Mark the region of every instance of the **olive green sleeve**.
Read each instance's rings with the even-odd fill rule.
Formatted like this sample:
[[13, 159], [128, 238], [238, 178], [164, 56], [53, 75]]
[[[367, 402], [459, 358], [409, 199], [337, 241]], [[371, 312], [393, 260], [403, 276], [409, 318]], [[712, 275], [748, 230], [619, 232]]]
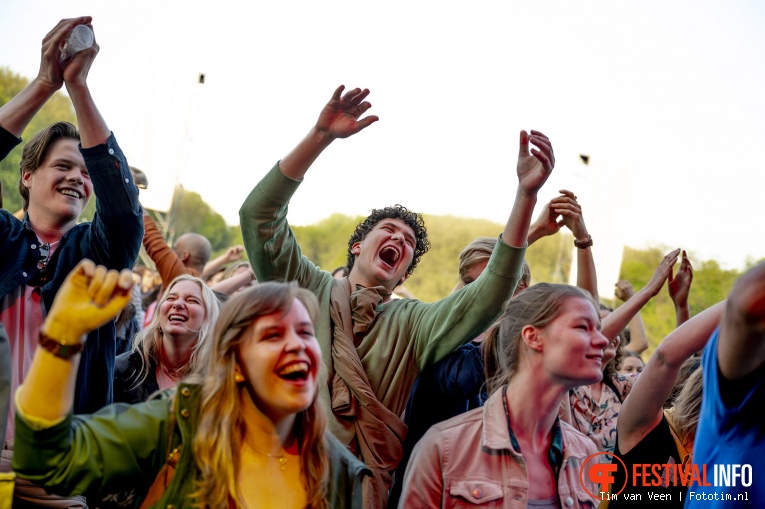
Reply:
[[116, 492], [126, 487], [135, 488], [139, 491], [150, 486], [164, 462], [165, 458], [169, 418], [172, 404], [172, 399], [152, 401], [136, 405], [117, 404], [106, 407], [95, 414], [84, 416], [69, 416], [62, 422], [52, 427], [35, 431], [20, 416], [16, 416], [16, 429], [13, 460], [13, 469], [19, 477], [42, 485], [54, 493], [67, 496], [74, 495]]

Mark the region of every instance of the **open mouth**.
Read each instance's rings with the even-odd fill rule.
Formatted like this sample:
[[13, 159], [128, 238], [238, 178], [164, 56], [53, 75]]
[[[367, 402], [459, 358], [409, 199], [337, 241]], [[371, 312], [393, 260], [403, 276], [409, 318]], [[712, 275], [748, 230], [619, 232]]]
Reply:
[[174, 314], [173, 314], [168, 317], [169, 322], [186, 322], [188, 318], [182, 315]]
[[81, 199], [82, 197], [81, 193], [75, 190], [66, 188], [58, 190], [59, 193], [66, 196], [72, 197], [76, 199]]
[[303, 381], [307, 380], [310, 374], [310, 366], [308, 362], [304, 361], [298, 361], [300, 362], [291, 363], [281, 368], [277, 373], [279, 377], [289, 381]]
[[390, 267], [394, 267], [397, 262], [400, 258], [401, 254], [397, 249], [391, 246], [386, 246], [382, 248], [379, 254], [380, 259]]

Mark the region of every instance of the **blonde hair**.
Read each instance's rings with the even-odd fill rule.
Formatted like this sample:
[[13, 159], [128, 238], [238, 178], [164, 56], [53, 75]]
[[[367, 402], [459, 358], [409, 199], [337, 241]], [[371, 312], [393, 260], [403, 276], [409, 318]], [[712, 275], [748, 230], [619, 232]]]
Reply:
[[221, 278], [221, 281], [229, 279], [235, 275], [240, 268], [245, 267], [251, 268], [250, 263], [245, 261], [241, 261], [232, 264], [225, 269]]
[[[206, 372], [203, 376], [199, 426], [193, 441], [193, 450], [200, 475], [193, 496], [200, 507], [226, 507], [229, 499], [234, 500], [237, 508], [245, 506], [236, 484], [236, 472], [240, 465], [245, 426], [240, 401], [239, 388], [234, 379], [239, 349], [244, 341], [244, 331], [262, 316], [277, 312], [288, 313], [296, 298], [306, 307], [313, 321], [318, 314], [318, 301], [312, 293], [292, 283], [269, 282], [249, 289], [231, 298], [224, 307], [215, 329], [215, 340], [212, 344]], [[301, 475], [307, 498], [307, 509], [326, 509], [326, 495], [329, 469], [325, 439], [326, 419], [323, 409], [317, 401], [318, 390], [312, 404], [296, 416], [293, 432], [299, 443]]]
[[703, 387], [703, 382], [702, 369], [697, 368], [687, 379], [675, 399], [672, 409], [674, 427], [682, 443], [690, 450], [692, 450], [699, 419], [702, 399]]
[[[478, 263], [489, 259], [497, 243], [497, 238], [489, 237], [479, 237], [475, 239], [462, 250], [459, 256], [459, 264], [458, 268], [459, 282], [453, 291], [457, 291], [471, 282], [467, 280], [468, 272], [472, 267]], [[522, 266], [522, 273], [518, 285], [524, 288], [529, 287], [531, 280], [530, 267], [524, 258]]]
[[175, 278], [163, 293], [155, 308], [155, 312], [149, 325], [137, 334], [133, 340], [132, 351], [140, 353], [141, 368], [134, 385], [139, 385], [145, 381], [149, 374], [153, 359], [159, 366], [162, 343], [162, 333], [160, 325], [161, 306], [167, 299], [169, 294], [175, 285], [183, 281], [191, 281], [200, 286], [205, 315], [188, 364], [180, 372], [183, 377], [196, 370], [207, 356], [209, 340], [213, 327], [219, 315], [220, 305], [216, 296], [201, 279], [190, 275], [185, 274]]

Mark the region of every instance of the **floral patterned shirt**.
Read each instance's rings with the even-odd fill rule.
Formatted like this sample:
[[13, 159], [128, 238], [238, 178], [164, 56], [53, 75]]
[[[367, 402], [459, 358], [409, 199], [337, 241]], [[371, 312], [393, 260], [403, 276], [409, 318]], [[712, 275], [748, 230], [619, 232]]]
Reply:
[[617, 374], [611, 377], [613, 385], [619, 392], [619, 397], [608, 383], [600, 382], [601, 390], [599, 401], [593, 401], [591, 386], [580, 386], [570, 392], [571, 416], [573, 426], [592, 440], [600, 452], [613, 452], [616, 442], [616, 431], [617, 418], [620, 411], [622, 402], [628, 396], [637, 374], [626, 376]]

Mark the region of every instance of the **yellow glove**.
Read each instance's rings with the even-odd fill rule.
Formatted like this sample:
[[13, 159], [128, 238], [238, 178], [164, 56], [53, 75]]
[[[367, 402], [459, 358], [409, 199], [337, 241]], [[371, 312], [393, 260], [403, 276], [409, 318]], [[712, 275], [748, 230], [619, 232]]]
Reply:
[[43, 326], [43, 333], [65, 344], [74, 344], [82, 341], [82, 336], [95, 329], [114, 318], [131, 299], [133, 282], [131, 270], [126, 269], [119, 273], [114, 270], [108, 270], [103, 266], [96, 266], [92, 260], [83, 259], [70, 273], [57, 293]]

